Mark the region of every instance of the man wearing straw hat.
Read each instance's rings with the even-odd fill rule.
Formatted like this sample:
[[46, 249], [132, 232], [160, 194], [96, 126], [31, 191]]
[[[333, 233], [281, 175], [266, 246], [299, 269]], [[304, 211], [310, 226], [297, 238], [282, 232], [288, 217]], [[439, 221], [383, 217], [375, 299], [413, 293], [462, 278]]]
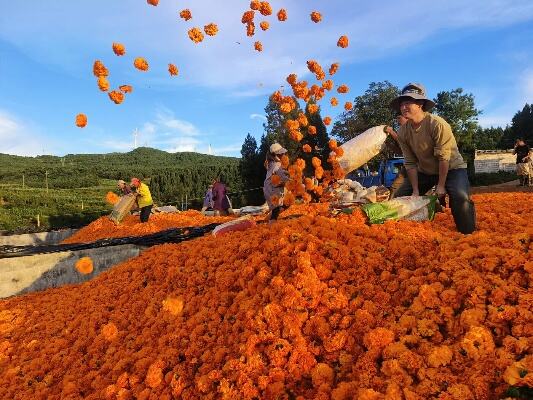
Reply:
[[401, 127], [398, 133], [398, 140], [404, 156], [408, 178], [396, 192], [395, 197], [425, 194], [429, 190], [436, 185], [436, 195], [443, 198], [448, 193], [452, 213], [457, 229], [464, 234], [471, 234], [475, 229], [475, 207], [469, 196], [470, 188], [467, 173], [466, 165], [458, 149], [457, 143], [450, 126], [444, 119], [428, 112], [436, 105], [433, 101], [427, 98], [424, 86], [418, 83], [410, 83], [402, 89], [400, 95], [389, 104], [393, 110], [401, 113], [409, 121]]

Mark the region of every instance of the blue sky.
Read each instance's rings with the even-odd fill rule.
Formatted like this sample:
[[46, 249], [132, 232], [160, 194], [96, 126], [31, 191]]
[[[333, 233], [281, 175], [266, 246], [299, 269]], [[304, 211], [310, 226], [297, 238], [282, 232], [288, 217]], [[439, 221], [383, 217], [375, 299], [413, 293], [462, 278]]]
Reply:
[[[263, 33], [257, 26], [255, 38], [247, 38], [239, 18], [249, 5], [249, 1], [191, 0], [161, 0], [158, 7], [149, 6], [145, 0], [34, 0], [0, 1], [0, 152], [20, 155], [122, 152], [133, 149], [133, 130], [138, 129], [138, 144], [170, 151], [195, 151], [220, 155], [238, 156], [244, 138], [248, 132], [259, 139], [263, 131], [264, 108], [271, 93], [285, 83], [285, 77], [292, 72], [314, 84], [314, 77], [307, 71], [306, 60], [315, 59], [325, 67], [340, 61], [340, 69], [333, 81], [350, 86], [350, 94], [338, 96], [342, 103], [363, 93], [370, 82], [388, 80], [399, 86], [411, 81], [423, 82], [432, 98], [439, 91], [461, 87], [474, 94], [478, 108], [484, 110], [479, 122], [484, 126], [505, 126], [516, 112], [533, 99], [533, 0], [386, 0], [375, 2], [352, 0], [270, 1], [275, 13], [282, 6], [288, 13], [288, 20], [282, 24], [273, 16], [260, 18], [270, 22], [271, 28]], [[129, 83], [135, 89], [121, 105], [115, 105], [97, 87], [91, 68], [95, 59], [101, 59], [109, 69], [111, 87]], [[196, 45], [189, 40], [186, 30], [211, 22], [219, 24], [219, 34]], [[143, 73], [134, 69], [132, 63], [136, 56], [146, 57], [151, 69]], [[89, 125], [82, 130], [74, 125], [75, 115], [80, 112], [88, 115]], [[113, 42], [124, 43], [127, 53], [125, 57], [116, 57], [110, 48]], [[341, 34], [349, 35], [351, 45], [345, 50], [335, 46]], [[183, 7], [191, 9], [193, 20], [186, 22], [177, 17]], [[320, 24], [310, 22], [309, 13], [315, 9], [325, 16]], [[332, 108], [322, 104], [322, 116], [340, 114], [342, 107]], [[166, 70], [170, 61], [179, 67], [180, 75], [171, 78]], [[255, 39], [263, 42], [264, 50], [261, 54], [252, 49]]]

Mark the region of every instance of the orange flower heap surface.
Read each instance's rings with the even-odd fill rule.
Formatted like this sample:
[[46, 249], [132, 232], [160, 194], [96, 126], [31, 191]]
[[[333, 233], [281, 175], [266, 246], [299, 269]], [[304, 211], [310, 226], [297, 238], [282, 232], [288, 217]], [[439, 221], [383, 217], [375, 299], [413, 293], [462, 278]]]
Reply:
[[[450, 211], [438, 214], [433, 222], [398, 221], [368, 227], [360, 211], [330, 217], [328, 203], [292, 205], [275, 224], [259, 224], [247, 231], [152, 247], [134, 258], [103, 272], [92, 281], [0, 300], [0, 399], [117, 399], [283, 399], [477, 399], [494, 400], [502, 398], [509, 385], [531, 386], [533, 327], [532, 295], [533, 199], [529, 193], [474, 194], [479, 229], [468, 237], [456, 232]], [[153, 215], [147, 224], [138, 224], [138, 217], [128, 217], [125, 224], [131, 235], [133, 227], [185, 216]], [[108, 229], [100, 218], [91, 229], [94, 233]], [[305, 165], [298, 163], [294, 175]], [[198, 212], [188, 218], [201, 218]], [[77, 232], [88, 234], [88, 227]]]

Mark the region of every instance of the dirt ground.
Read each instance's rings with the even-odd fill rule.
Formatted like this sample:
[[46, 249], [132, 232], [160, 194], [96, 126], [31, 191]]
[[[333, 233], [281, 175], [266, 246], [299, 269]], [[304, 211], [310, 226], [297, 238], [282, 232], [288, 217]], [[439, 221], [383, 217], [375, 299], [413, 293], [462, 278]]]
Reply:
[[480, 186], [471, 188], [473, 194], [482, 193], [488, 193], [509, 192], [528, 192], [533, 193], [533, 186], [524, 187], [519, 185], [519, 181], [517, 180], [512, 181], [501, 184], [486, 186]]

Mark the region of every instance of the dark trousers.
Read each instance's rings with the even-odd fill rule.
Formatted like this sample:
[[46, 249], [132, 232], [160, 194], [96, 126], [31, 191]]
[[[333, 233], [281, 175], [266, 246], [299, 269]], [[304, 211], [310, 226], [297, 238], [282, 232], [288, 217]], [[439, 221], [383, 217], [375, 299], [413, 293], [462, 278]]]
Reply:
[[[449, 170], [445, 184], [445, 189], [449, 196], [450, 207], [458, 231], [464, 234], [471, 234], [476, 228], [476, 222], [475, 207], [469, 195], [470, 189], [467, 172], [466, 168]], [[423, 195], [438, 183], [438, 175], [428, 175], [418, 172], [418, 177], [419, 193]], [[394, 197], [408, 196], [412, 195], [413, 190], [409, 179], [405, 179], [401, 187], [394, 193]]]
[[148, 206], [142, 207], [140, 210], [140, 221], [143, 223], [147, 222], [149, 219], [151, 213], [152, 205], [150, 205]]

